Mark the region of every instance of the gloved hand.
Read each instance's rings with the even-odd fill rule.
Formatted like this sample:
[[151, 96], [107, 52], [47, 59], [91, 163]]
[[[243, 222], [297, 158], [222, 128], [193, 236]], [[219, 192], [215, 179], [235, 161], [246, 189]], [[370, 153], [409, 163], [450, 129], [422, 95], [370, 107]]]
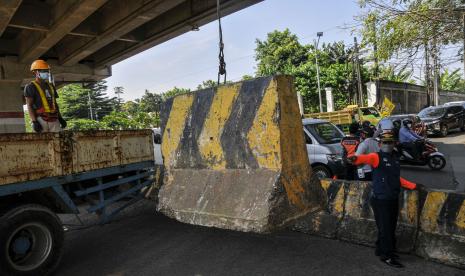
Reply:
[[347, 158], [347, 159], [350, 164], [354, 164], [356, 162], [357, 158], [358, 157], [354, 155]]
[[38, 133], [42, 132], [43, 129], [41, 125], [38, 121], [33, 121], [32, 124], [33, 130]]
[[67, 123], [61, 116], [58, 118], [61, 128], [64, 128], [62, 129], [66, 128], [67, 124]]

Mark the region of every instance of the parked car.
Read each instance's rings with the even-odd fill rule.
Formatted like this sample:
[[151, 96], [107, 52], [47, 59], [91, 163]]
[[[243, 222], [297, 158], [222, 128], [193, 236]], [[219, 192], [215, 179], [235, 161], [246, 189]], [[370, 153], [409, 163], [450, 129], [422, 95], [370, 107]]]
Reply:
[[427, 128], [427, 134], [439, 134], [443, 137], [447, 136], [450, 130], [460, 128], [463, 132], [465, 129], [465, 108], [461, 105], [449, 105], [445, 106], [434, 106], [423, 109], [418, 115], [425, 124]]
[[464, 107], [465, 109], [465, 101], [455, 101], [453, 102], [449, 102], [444, 104], [444, 106], [454, 106], [459, 105]]
[[342, 176], [344, 172], [344, 169], [342, 161], [342, 147], [340, 144], [341, 139], [344, 137], [344, 133], [333, 124], [328, 121], [319, 119], [303, 119], [304, 132], [308, 156], [314, 173], [316, 175], [320, 178], [331, 178], [334, 176]]

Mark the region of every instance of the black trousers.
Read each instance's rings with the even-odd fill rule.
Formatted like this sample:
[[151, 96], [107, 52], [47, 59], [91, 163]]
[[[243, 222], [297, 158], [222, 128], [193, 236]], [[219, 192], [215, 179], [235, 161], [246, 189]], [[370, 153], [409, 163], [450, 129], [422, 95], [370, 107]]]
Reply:
[[365, 172], [364, 174], [364, 178], [360, 178], [358, 174], [358, 170], [357, 172], [356, 177], [357, 180], [364, 181], [372, 181], [372, 172]]
[[392, 257], [396, 249], [396, 240], [395, 233], [397, 224], [399, 208], [398, 199], [394, 200], [386, 200], [371, 198], [370, 202], [374, 213], [375, 218], [378, 231], [378, 236], [376, 244], [376, 251], [382, 260]]
[[357, 166], [352, 165], [350, 164], [346, 164], [345, 167], [345, 179], [348, 180], [356, 180]]

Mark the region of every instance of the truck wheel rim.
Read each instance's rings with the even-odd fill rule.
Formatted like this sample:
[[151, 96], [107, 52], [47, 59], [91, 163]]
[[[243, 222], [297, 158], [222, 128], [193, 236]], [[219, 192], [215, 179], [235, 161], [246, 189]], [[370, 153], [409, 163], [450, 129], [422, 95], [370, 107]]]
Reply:
[[53, 242], [51, 232], [47, 227], [40, 223], [29, 223], [20, 226], [10, 235], [7, 242], [6, 251], [7, 260], [14, 269], [18, 271], [31, 271], [43, 264], [50, 254], [51, 252]]

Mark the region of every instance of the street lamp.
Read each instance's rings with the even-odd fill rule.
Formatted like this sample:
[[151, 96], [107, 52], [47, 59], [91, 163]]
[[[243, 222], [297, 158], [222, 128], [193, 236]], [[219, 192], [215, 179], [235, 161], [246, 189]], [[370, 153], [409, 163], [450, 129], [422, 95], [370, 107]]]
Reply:
[[315, 40], [315, 57], [316, 61], [317, 79], [317, 84], [318, 88], [319, 100], [320, 113], [324, 112], [323, 111], [322, 99], [320, 83], [319, 69], [318, 58], [318, 46], [320, 38], [323, 36], [323, 32], [317, 32], [317, 40]]

